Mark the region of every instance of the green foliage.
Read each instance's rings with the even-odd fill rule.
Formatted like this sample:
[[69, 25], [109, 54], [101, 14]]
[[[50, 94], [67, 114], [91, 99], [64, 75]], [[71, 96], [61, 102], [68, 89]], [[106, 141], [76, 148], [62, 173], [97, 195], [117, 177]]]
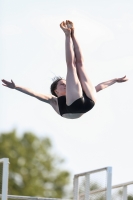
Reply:
[[9, 194], [15, 195], [34, 196], [43, 196], [48, 197], [61, 198], [65, 196], [65, 188], [69, 183], [70, 175], [68, 171], [62, 170], [60, 168], [60, 164], [64, 161], [54, 154], [53, 151], [51, 142], [49, 138], [39, 138], [32, 133], [28, 132], [24, 133], [21, 137], [18, 137], [15, 131], [7, 133], [0, 133], [0, 158], [8, 157], [10, 162], [9, 179]]
[[133, 196], [129, 195], [128, 198], [128, 200], [133, 200]]

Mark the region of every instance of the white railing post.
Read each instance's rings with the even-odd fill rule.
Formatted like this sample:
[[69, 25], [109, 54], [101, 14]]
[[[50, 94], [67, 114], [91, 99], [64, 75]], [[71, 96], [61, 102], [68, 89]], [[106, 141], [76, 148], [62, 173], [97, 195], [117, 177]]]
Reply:
[[85, 200], [88, 200], [89, 199], [90, 191], [90, 174], [88, 172], [85, 176]]
[[[74, 177], [74, 200], [82, 199], [81, 198], [81, 194], [79, 197], [80, 181], [78, 184], [78, 178], [82, 176], [83, 177], [85, 178], [85, 190], [82, 194], [82, 197], [84, 197], [84, 200], [89, 200], [90, 196], [99, 192], [105, 192], [106, 196], [106, 200], [111, 200], [111, 196], [112, 180], [112, 167], [106, 167], [104, 168], [103, 168], [95, 170], [82, 173], [78, 174], [77, 173]], [[106, 178], [107, 176], [106, 183], [106, 188], [97, 189], [92, 191], [90, 191], [91, 179], [91, 174], [97, 173], [102, 171], [106, 171]]]
[[8, 173], [9, 167], [9, 159], [8, 158], [7, 158], [0, 159], [3, 161], [3, 165], [2, 180], [2, 200], [7, 200], [8, 190], [8, 175], [9, 171]]
[[78, 198], [78, 177], [74, 176], [73, 190], [73, 196], [74, 200], [78, 200], [79, 196]]
[[106, 196], [106, 200], [111, 200], [111, 196], [112, 184], [112, 167], [107, 167], [107, 187]]
[[124, 186], [123, 189], [123, 200], [127, 200], [127, 186]]

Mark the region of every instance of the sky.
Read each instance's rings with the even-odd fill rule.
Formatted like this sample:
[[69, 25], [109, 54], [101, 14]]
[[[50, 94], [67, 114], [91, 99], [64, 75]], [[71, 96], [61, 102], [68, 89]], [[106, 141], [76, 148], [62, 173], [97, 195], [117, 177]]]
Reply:
[[133, 125], [132, 121], [133, 115], [133, 21], [133, 0], [113, 0], [109, 1], [101, 0], [85, 0], [81, 1], [59, 0], [18, 0], [0, 0], [0, 7], [0, 79], [13, 80], [16, 85], [26, 87], [41, 93], [50, 94], [50, 86], [54, 75], [66, 77], [65, 48], [65, 39], [64, 34], [59, 26], [61, 22], [68, 19], [74, 22], [76, 34], [82, 50], [85, 62], [85, 66], [88, 74], [94, 85], [101, 83], [101, 82], [126, 75], [129, 81], [124, 83], [117, 83], [101, 92], [97, 93], [97, 101], [95, 107], [89, 112], [78, 119], [72, 120], [63, 118], [56, 113], [50, 106], [34, 98], [16, 91], [0, 86], [0, 132], [7, 132], [16, 129], [19, 135], [26, 131], [31, 131], [40, 137], [50, 137], [52, 141], [55, 151], [59, 155], [65, 159], [64, 167], [71, 172], [72, 176], [77, 173], [88, 171], [108, 166], [113, 168], [112, 184], [117, 184], [130, 181], [133, 181], [132, 171], [133, 167], [132, 155], [133, 135]]

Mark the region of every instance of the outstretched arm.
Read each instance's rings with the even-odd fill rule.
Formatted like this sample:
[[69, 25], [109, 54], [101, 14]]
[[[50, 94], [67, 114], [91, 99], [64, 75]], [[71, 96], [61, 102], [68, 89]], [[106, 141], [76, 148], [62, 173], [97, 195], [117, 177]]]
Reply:
[[51, 104], [51, 102], [53, 98], [53, 96], [51, 95], [45, 95], [37, 93], [34, 91], [30, 90], [30, 89], [19, 86], [17, 86], [11, 79], [11, 82], [9, 82], [3, 79], [2, 81], [3, 83], [2, 85], [11, 89], [14, 89], [26, 94], [36, 98], [44, 102]]
[[99, 92], [99, 91], [104, 89], [114, 84], [115, 83], [120, 83], [124, 82], [128, 80], [126, 77], [127, 76], [125, 76], [121, 78], [117, 78], [107, 81], [103, 82], [99, 84], [95, 87], [96, 91]]

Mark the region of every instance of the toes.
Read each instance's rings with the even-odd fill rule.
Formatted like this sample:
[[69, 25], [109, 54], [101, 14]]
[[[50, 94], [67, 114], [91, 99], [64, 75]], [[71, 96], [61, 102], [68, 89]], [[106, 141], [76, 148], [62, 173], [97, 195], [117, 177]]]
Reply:
[[73, 25], [73, 22], [69, 20], [67, 20], [68, 22], [69, 23]]
[[66, 24], [68, 29], [71, 28], [71, 25], [68, 20], [66, 20]]
[[67, 27], [71, 29], [75, 28], [74, 27], [73, 23], [69, 20], [66, 20]]
[[61, 28], [63, 26], [63, 22], [61, 22], [60, 25]]
[[63, 21], [60, 25], [61, 28], [66, 28], [65, 25], [66, 27], [66, 23]]
[[60, 26], [63, 31], [67, 34], [70, 32], [71, 34], [71, 24], [67, 23], [67, 19], [65, 23], [64, 21], [62, 22], [61, 22]]

